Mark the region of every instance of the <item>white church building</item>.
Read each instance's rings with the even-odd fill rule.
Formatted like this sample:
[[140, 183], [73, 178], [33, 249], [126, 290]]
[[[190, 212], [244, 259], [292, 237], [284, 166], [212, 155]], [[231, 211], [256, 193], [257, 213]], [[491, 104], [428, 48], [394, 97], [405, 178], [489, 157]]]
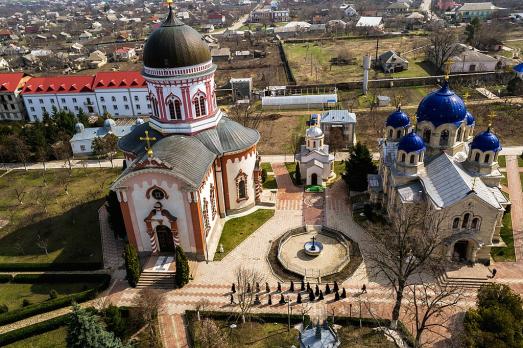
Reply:
[[371, 200], [382, 205], [392, 219], [410, 205], [427, 206], [427, 214], [438, 214], [442, 217], [438, 227], [440, 236], [443, 240], [442, 253], [449, 260], [468, 263], [475, 262], [489, 263], [491, 247], [504, 245], [500, 236], [503, 214], [510, 203], [500, 189], [500, 181], [503, 177], [498, 168], [498, 156], [501, 149], [500, 141], [492, 131], [490, 127], [474, 136], [475, 120], [460, 97], [453, 92], [446, 81], [440, 89], [429, 94], [420, 102], [417, 112], [417, 124], [413, 126], [407, 114], [399, 108], [388, 117], [385, 126], [385, 137], [379, 140], [380, 155], [379, 174], [369, 176], [369, 189]]
[[143, 54], [144, 66], [142, 74], [147, 86], [148, 96], [152, 106], [152, 115], [149, 121], [134, 127], [130, 133], [119, 140], [118, 146], [124, 152], [127, 167], [112, 186], [120, 202], [129, 241], [142, 254], [173, 253], [175, 246], [181, 246], [186, 253], [201, 260], [212, 258], [222, 231], [222, 218], [242, 212], [251, 208], [258, 202], [261, 191], [261, 174], [256, 147], [260, 137], [258, 131], [244, 127], [228, 118], [217, 106], [214, 77], [216, 66], [212, 61], [210, 51], [206, 43], [197, 31], [181, 22], [169, 8], [168, 18], [149, 37], [145, 45]]

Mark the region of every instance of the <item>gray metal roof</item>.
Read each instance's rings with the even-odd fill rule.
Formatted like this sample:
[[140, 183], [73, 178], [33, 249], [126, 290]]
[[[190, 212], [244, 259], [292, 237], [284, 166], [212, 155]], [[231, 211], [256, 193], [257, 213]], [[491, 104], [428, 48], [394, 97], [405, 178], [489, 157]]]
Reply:
[[417, 180], [405, 185], [399, 186], [397, 189], [399, 195], [402, 202], [420, 202], [423, 198], [423, 188], [420, 182]]
[[480, 178], [475, 178], [470, 175], [457, 163], [449, 156], [444, 152], [428, 164], [420, 175], [421, 180], [426, 192], [431, 198], [437, 206], [442, 207], [450, 206], [463, 199], [470, 194], [474, 193], [481, 199], [495, 208], [501, 208], [500, 204], [494, 195]]
[[126, 135], [132, 131], [133, 125], [126, 125], [124, 126], [114, 126], [110, 128], [103, 127], [99, 127], [85, 128], [82, 132], [74, 134], [70, 141], [71, 142], [87, 140], [93, 140], [96, 138], [103, 137], [109, 133], [109, 130], [118, 137], [122, 137]]
[[[118, 145], [121, 150], [135, 154], [140, 159], [138, 162], [147, 158], [145, 147], [145, 142], [139, 139], [144, 136], [146, 130], [150, 131], [149, 136], [157, 139], [151, 142], [155, 157], [169, 165], [172, 172], [193, 187], [198, 187], [215, 158], [227, 153], [242, 151], [256, 144], [260, 137], [258, 131], [243, 126], [236, 122], [231, 120], [226, 117], [222, 117], [217, 126], [192, 136], [176, 134], [172, 135], [163, 135], [150, 127], [148, 122], [135, 126], [131, 133], [119, 140]], [[132, 166], [122, 176], [133, 171]]]
[[356, 123], [356, 114], [352, 113], [347, 110], [330, 110], [322, 114], [321, 118], [321, 122], [326, 123]]

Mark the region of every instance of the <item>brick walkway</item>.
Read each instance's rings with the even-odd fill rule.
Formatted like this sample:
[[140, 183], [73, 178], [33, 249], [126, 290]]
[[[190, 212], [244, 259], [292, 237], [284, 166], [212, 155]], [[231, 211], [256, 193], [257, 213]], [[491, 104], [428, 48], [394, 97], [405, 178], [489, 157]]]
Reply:
[[101, 236], [102, 243], [103, 257], [104, 268], [108, 269], [115, 270], [124, 265], [124, 261], [122, 255], [124, 246], [122, 241], [115, 238], [112, 230], [109, 224], [108, 217], [108, 213], [106, 207], [102, 206], [98, 211], [99, 215], [99, 221]]
[[518, 165], [517, 156], [506, 156], [507, 173], [508, 187], [510, 196], [510, 200], [512, 204], [511, 209], [511, 214], [515, 249], [517, 261], [523, 261], [523, 197]]

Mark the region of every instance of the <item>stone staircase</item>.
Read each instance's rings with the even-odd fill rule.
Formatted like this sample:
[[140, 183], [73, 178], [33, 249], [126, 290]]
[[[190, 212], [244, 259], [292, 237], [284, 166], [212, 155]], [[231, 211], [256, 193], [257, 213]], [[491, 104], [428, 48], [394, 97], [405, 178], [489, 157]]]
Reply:
[[139, 281], [136, 288], [145, 288], [168, 289], [175, 289], [175, 271], [157, 272], [145, 271], [141, 273]]
[[478, 276], [475, 277], [471, 276], [449, 276], [446, 272], [442, 272], [437, 278], [438, 283], [442, 285], [446, 285], [459, 287], [469, 289], [477, 289], [483, 285], [492, 283], [489, 278]]

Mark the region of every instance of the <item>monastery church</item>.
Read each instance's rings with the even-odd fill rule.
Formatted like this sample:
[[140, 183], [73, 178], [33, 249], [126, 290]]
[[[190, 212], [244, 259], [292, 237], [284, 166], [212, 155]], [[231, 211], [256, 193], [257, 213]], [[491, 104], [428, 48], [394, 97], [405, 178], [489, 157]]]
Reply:
[[178, 244], [189, 255], [201, 260], [212, 258], [221, 234], [223, 217], [250, 209], [259, 201], [261, 190], [261, 172], [256, 147], [260, 137], [257, 131], [243, 126], [231, 120], [217, 107], [215, 89], [214, 75], [216, 68], [212, 61], [209, 48], [199, 32], [179, 21], [169, 6], [169, 14], [161, 26], [152, 33], [145, 44], [143, 55], [144, 65], [142, 74], [146, 81], [152, 109], [150, 121], [135, 126], [130, 133], [120, 139], [118, 145], [125, 155], [126, 168], [112, 186], [118, 197], [123, 214], [129, 241], [142, 254], [172, 253]]

